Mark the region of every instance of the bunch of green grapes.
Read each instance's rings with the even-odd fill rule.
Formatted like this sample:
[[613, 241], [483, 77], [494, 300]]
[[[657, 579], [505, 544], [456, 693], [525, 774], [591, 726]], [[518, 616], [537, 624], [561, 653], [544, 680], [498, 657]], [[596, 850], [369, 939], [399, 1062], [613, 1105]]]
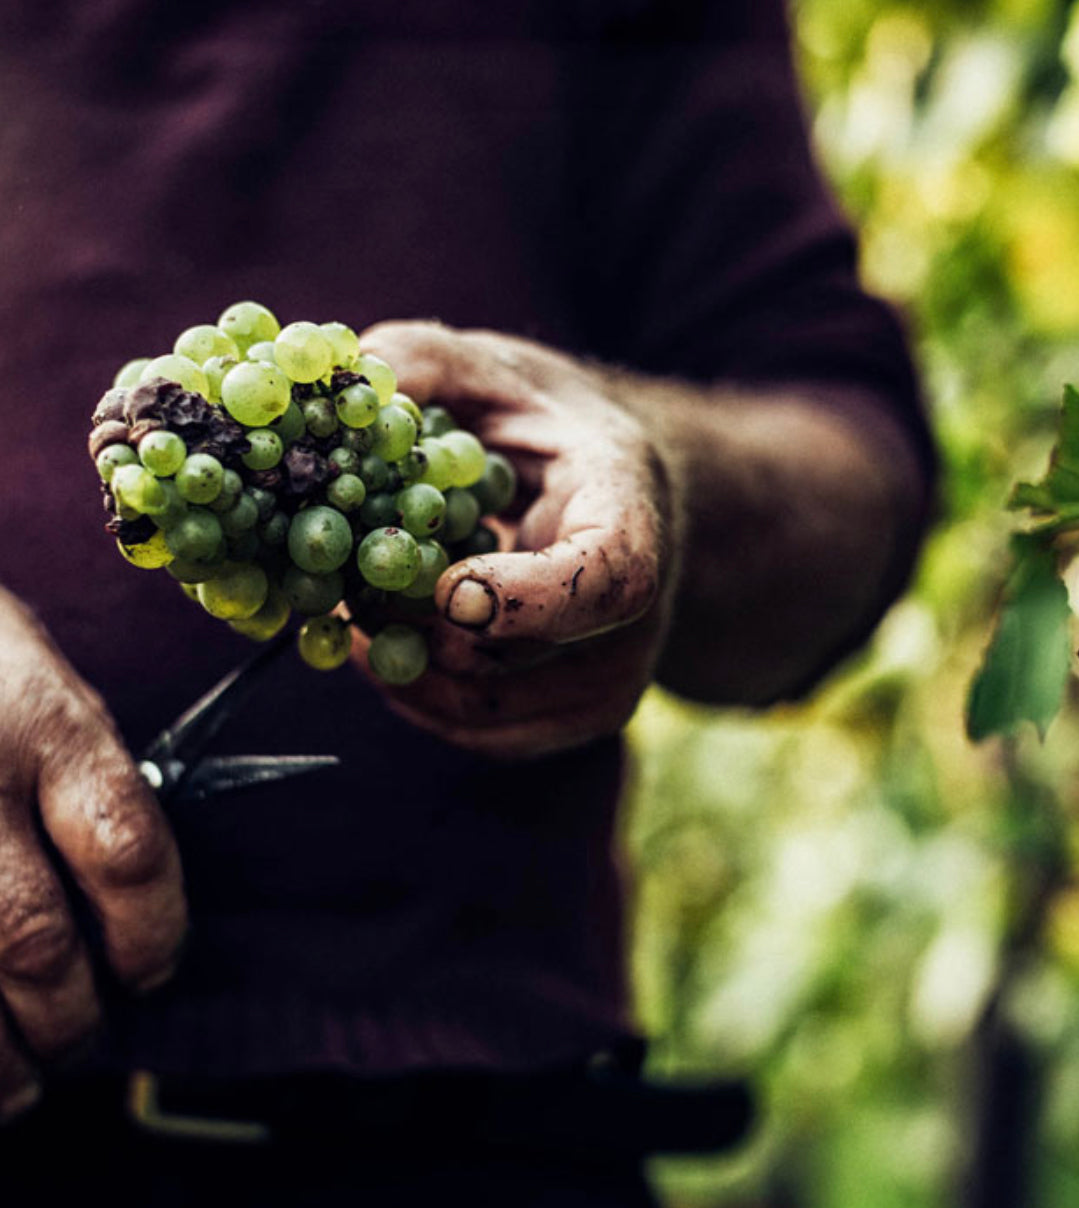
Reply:
[[[360, 352], [356, 333], [343, 323], [293, 322], [282, 328], [267, 307], [248, 301], [229, 306], [214, 325], [196, 325], [179, 334], [171, 354], [126, 363], [96, 407], [88, 446], [102, 481], [108, 523], [123, 556], [138, 568], [163, 568], [203, 609], [255, 640], [270, 640], [297, 614], [305, 619], [297, 634], [300, 654], [314, 668], [333, 669], [348, 660], [353, 622], [373, 634], [368, 660], [375, 674], [390, 684], [409, 683], [424, 672], [428, 655], [421, 629], [409, 623], [431, 610], [436, 581], [453, 560], [497, 549], [496, 533], [481, 520], [502, 511], [513, 499], [516, 477], [508, 460], [459, 427], [442, 406], [420, 407], [397, 387], [395, 372], [384, 360]], [[342, 616], [346, 599], [354, 617]]]

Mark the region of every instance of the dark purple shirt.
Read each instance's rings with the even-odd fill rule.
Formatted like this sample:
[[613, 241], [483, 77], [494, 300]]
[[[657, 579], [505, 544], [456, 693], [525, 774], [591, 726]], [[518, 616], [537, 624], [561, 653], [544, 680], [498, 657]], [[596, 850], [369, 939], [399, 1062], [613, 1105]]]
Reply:
[[[177, 332], [248, 296], [267, 303], [282, 321], [342, 319], [358, 328], [382, 318], [436, 317], [455, 325], [485, 325], [639, 368], [704, 380], [813, 382], [858, 385], [879, 405], [881, 430], [898, 430], [929, 460], [903, 340], [890, 313], [856, 286], [853, 243], [810, 163], [780, 5], [773, 0], [662, 4], [633, 0], [446, 0], [151, 3], [147, 0], [0, 0], [0, 581], [35, 606], [77, 669], [102, 691], [134, 750], [251, 647], [191, 604], [166, 575], [125, 566], [103, 531], [96, 474], [84, 451], [89, 412], [121, 362], [168, 351]], [[114, 1059], [176, 1070], [395, 1069], [413, 1065], [528, 1065], [583, 1053], [626, 1032], [619, 866], [611, 844], [622, 754], [617, 739], [518, 769], [464, 755], [392, 718], [353, 670], [319, 676], [292, 659], [228, 732], [223, 749], [341, 753], [340, 773], [187, 809], [175, 817], [194, 917], [189, 956], [175, 985], [145, 1004], [117, 1006], [109, 1046]]]

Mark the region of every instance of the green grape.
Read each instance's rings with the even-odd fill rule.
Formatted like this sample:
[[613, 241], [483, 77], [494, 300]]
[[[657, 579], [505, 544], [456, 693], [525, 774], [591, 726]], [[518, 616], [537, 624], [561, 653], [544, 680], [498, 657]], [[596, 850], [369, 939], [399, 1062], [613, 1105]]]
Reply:
[[147, 541], [130, 545], [117, 541], [118, 550], [126, 560], [137, 567], [148, 569], [154, 569], [166, 566], [173, 560], [173, 554], [167, 546], [162, 531], [156, 531]]
[[255, 486], [248, 486], [243, 489], [256, 504], [258, 511], [258, 519], [261, 524], [269, 520], [276, 510], [276, 497], [273, 491]]
[[203, 372], [207, 380], [209, 391], [207, 397], [209, 401], [220, 402], [221, 396], [222, 383], [225, 377], [238, 363], [238, 358], [234, 355], [226, 356], [212, 356], [202, 363]]
[[146, 382], [156, 378], [161, 378], [179, 383], [185, 390], [205, 396], [209, 393], [208, 381], [201, 367], [188, 357], [171, 354], [167, 354], [153, 359], [146, 364], [140, 374], [139, 382]]
[[436, 405], [430, 405], [422, 410], [423, 424], [423, 431], [426, 436], [437, 437], [457, 428], [456, 420], [446, 408]]
[[228, 536], [226, 543], [227, 555], [229, 560], [239, 563], [253, 562], [257, 560], [261, 545], [257, 533], [251, 528]]
[[420, 448], [427, 459], [427, 466], [420, 478], [419, 482], [429, 484], [443, 491], [454, 485], [457, 474], [456, 459], [450, 449], [444, 445], [442, 438], [426, 437], [420, 441]]
[[378, 396], [372, 387], [360, 382], [347, 387], [337, 395], [335, 401], [336, 413], [342, 424], [353, 429], [360, 429], [370, 426], [379, 416], [379, 405]]
[[382, 491], [386, 488], [389, 476], [389, 468], [384, 460], [375, 454], [371, 453], [363, 456], [360, 465], [359, 475], [363, 480], [369, 494]]
[[354, 370], [365, 377], [376, 392], [380, 406], [388, 405], [397, 387], [397, 376], [387, 362], [372, 354], [366, 353], [360, 355]]
[[282, 580], [282, 589], [291, 607], [303, 615], [312, 616], [329, 612], [341, 602], [344, 594], [344, 578], [340, 571], [334, 571], [324, 574], [311, 574], [292, 564], [284, 573]]
[[400, 517], [395, 497], [387, 492], [379, 492], [367, 495], [359, 511], [359, 518], [367, 528], [376, 529], [396, 525]]
[[327, 375], [333, 367], [333, 346], [316, 324], [304, 321], [289, 324], [280, 331], [274, 341], [276, 363], [294, 382], [311, 383]]
[[331, 400], [324, 397], [318, 396], [305, 401], [301, 408], [303, 418], [308, 432], [315, 437], [320, 439], [328, 437], [336, 431], [339, 425], [338, 414]]
[[412, 418], [416, 426], [417, 434], [421, 433], [423, 429], [423, 414], [420, 408], [410, 396], [401, 392], [395, 392], [392, 396], [388, 405], [397, 406], [406, 411]]
[[175, 557], [188, 562], [205, 562], [213, 558], [222, 541], [223, 531], [218, 518], [212, 513], [198, 507], [190, 508], [184, 516], [166, 532], [165, 537], [169, 549]]
[[290, 519], [284, 511], [276, 510], [258, 529], [260, 539], [267, 545], [273, 547], [283, 546], [286, 542], [290, 523]]
[[244, 491], [244, 481], [235, 470], [226, 470], [221, 479], [221, 493], [208, 505], [211, 512], [221, 513], [231, 511]]
[[271, 364], [276, 364], [275, 343], [269, 340], [257, 342], [249, 346], [245, 354], [245, 360], [256, 362], [261, 361]]
[[298, 647], [300, 655], [309, 666], [319, 670], [332, 670], [341, 666], [348, 660], [351, 649], [352, 636], [349, 624], [342, 619], [332, 615], [323, 615], [310, 618], [301, 628], [298, 637]]
[[194, 583], [180, 582], [179, 585], [184, 595], [189, 599], [198, 603], [197, 584]]
[[467, 487], [478, 481], [485, 472], [486, 452], [481, 442], [471, 433], [459, 429], [448, 432], [440, 438], [444, 446], [450, 450], [456, 463], [452, 485], [459, 487]]
[[211, 510], [220, 513], [229, 511], [237, 502], [244, 489], [243, 480], [237, 471], [230, 469], [225, 469], [223, 473], [219, 495], [209, 503]]
[[356, 453], [361, 456], [369, 453], [374, 441], [374, 432], [370, 427], [359, 429], [353, 429], [346, 427], [339, 433], [340, 446]]
[[480, 505], [471, 491], [460, 488], [451, 488], [446, 493], [446, 512], [441, 538], [444, 542], [452, 544], [462, 541], [472, 533], [480, 518]]
[[383, 629], [373, 638], [368, 653], [368, 661], [373, 673], [385, 683], [398, 686], [411, 683], [422, 675], [427, 666], [428, 656], [426, 643], [421, 633], [412, 627], [400, 624], [390, 624]]
[[326, 497], [328, 502], [343, 512], [350, 512], [358, 508], [364, 503], [366, 495], [366, 489], [361, 478], [354, 474], [348, 473], [342, 473], [335, 479], [329, 482], [326, 487]]
[[417, 444], [412, 449], [396, 462], [396, 469], [403, 485], [410, 485], [420, 480], [427, 469], [428, 463], [427, 456]]
[[251, 617], [241, 620], [233, 620], [228, 622], [231, 628], [247, 637], [260, 642], [268, 641], [279, 633], [286, 625], [290, 616], [290, 607], [282, 590], [271, 582], [264, 603]]
[[104, 448], [97, 456], [95, 464], [100, 477], [105, 483], [110, 483], [115, 470], [120, 466], [138, 463], [138, 455], [130, 446], [120, 443], [115, 443]]
[[511, 462], [498, 452], [487, 452], [485, 456], [485, 466], [483, 474], [470, 488], [472, 494], [477, 498], [482, 515], [491, 515], [499, 513], [507, 507], [513, 499], [516, 491], [516, 473]]
[[165, 568], [168, 574], [183, 584], [196, 585], [213, 578], [222, 572], [226, 564], [226, 546], [223, 538], [218, 547], [209, 558], [199, 559], [176, 558]]
[[258, 504], [244, 491], [231, 508], [218, 514], [218, 518], [222, 529], [227, 537], [235, 537], [255, 527], [259, 520]]
[[352, 548], [352, 533], [348, 521], [336, 508], [325, 506], [313, 506], [296, 513], [290, 526], [288, 537], [288, 550], [293, 562], [302, 569], [314, 574], [326, 573], [342, 566], [348, 558]]
[[409, 533], [418, 538], [429, 537], [441, 527], [446, 510], [446, 500], [441, 492], [428, 484], [418, 483], [400, 490], [395, 497], [395, 502], [401, 518], [400, 523]]
[[166, 507], [164, 511], [152, 517], [154, 524], [160, 529], [167, 531], [177, 524], [189, 511], [189, 506], [186, 500], [181, 496], [174, 480], [170, 479], [158, 479], [166, 497]]
[[418, 544], [420, 556], [420, 567], [416, 577], [410, 585], [402, 590], [402, 595], [411, 599], [425, 598], [433, 595], [438, 580], [449, 564], [449, 557], [445, 549], [439, 542], [432, 540], [420, 540]]
[[243, 301], [229, 306], [219, 317], [217, 326], [232, 338], [241, 354], [245, 353], [251, 344], [266, 340], [273, 341], [280, 330], [280, 326], [274, 315], [263, 305], [250, 301]]
[[284, 414], [291, 400], [291, 391], [288, 379], [282, 370], [265, 362], [245, 362], [234, 367], [223, 380], [221, 389], [223, 406], [235, 420], [249, 427], [263, 427]]
[[283, 456], [284, 448], [280, 435], [268, 428], [258, 428], [247, 431], [246, 436], [252, 448], [240, 458], [250, 470], [259, 471], [269, 469], [278, 464]]
[[168, 499], [158, 479], [141, 464], [125, 464], [114, 469], [110, 485], [113, 493], [118, 502], [140, 514], [151, 515], [164, 513], [168, 506]]
[[408, 412], [394, 405], [388, 405], [383, 407], [374, 423], [375, 434], [373, 452], [387, 462], [393, 462], [410, 451], [416, 439], [417, 426]]
[[265, 602], [269, 591], [269, 583], [265, 571], [255, 564], [226, 562], [214, 578], [201, 582], [198, 589], [198, 599], [205, 610], [213, 616], [223, 620], [243, 620], [254, 616]]
[[327, 460], [338, 468], [341, 473], [358, 474], [360, 470], [361, 459], [359, 454], [342, 445], [331, 449], [327, 456]]
[[399, 591], [411, 584], [420, 569], [420, 558], [418, 546], [414, 537], [403, 529], [393, 526], [376, 529], [367, 535], [357, 548], [357, 565], [365, 580], [372, 586], [386, 590]]
[[330, 343], [333, 353], [333, 366], [349, 369], [359, 354], [359, 340], [354, 330], [345, 324], [337, 321], [319, 324], [319, 330]]
[[497, 552], [499, 547], [497, 535], [490, 527], [480, 524], [473, 533], [456, 547], [455, 553], [459, 559], [480, 555], [485, 555]]
[[142, 357], [129, 360], [117, 372], [113, 381], [113, 387], [132, 387], [139, 384], [142, 371], [150, 362], [151, 358]]
[[297, 403], [290, 399], [288, 406], [283, 414], [270, 423], [269, 427], [279, 435], [284, 446], [288, 446], [305, 434], [306, 426], [302, 411]]
[[176, 473], [175, 478], [176, 485], [181, 497], [190, 503], [207, 504], [217, 499], [221, 492], [225, 474], [224, 468], [218, 459], [209, 454], [195, 453], [188, 456]]
[[147, 469], [157, 477], [162, 478], [171, 477], [180, 469], [187, 457], [187, 448], [182, 438], [173, 432], [160, 428], [145, 435], [138, 444], [138, 458]]
[[172, 351], [177, 355], [184, 356], [201, 366], [211, 357], [230, 357], [238, 359], [239, 351], [232, 337], [217, 327], [209, 324], [202, 324], [188, 328], [177, 337]]

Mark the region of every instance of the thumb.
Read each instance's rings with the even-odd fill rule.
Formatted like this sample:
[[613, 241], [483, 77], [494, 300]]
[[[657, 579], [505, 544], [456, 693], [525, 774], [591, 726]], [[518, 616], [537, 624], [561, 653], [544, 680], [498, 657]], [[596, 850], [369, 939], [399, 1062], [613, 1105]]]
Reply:
[[643, 614], [655, 599], [658, 586], [658, 555], [653, 541], [632, 541], [626, 532], [597, 528], [574, 533], [540, 550], [478, 556], [457, 563], [442, 574], [436, 589], [435, 603], [448, 620], [467, 629], [482, 630], [487, 638], [526, 639], [560, 643], [575, 641], [630, 623]]

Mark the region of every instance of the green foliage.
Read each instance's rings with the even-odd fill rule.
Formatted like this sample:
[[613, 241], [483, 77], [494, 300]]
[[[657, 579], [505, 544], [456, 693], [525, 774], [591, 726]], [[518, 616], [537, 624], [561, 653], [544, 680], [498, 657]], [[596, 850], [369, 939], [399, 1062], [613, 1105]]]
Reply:
[[1012, 508], [1030, 508], [1054, 523], [1054, 527], [1078, 523], [1072, 506], [1079, 502], [1079, 394], [1072, 385], [1065, 386], [1058, 439], [1051, 453], [1049, 470], [1041, 482], [1035, 484], [1019, 483], [1009, 502]]
[[967, 733], [974, 741], [996, 734], [1013, 734], [1024, 721], [1032, 722], [1042, 734], [1060, 709], [1070, 669], [1068, 594], [1058, 572], [1056, 554], [1041, 540], [1028, 536], [1015, 538], [1015, 567], [1007, 586], [998, 621], [986, 658], [974, 679], [968, 705]]
[[[654, 690], [631, 727], [638, 772], [626, 839], [635, 866], [637, 1007], [659, 1070], [751, 1072], [770, 1108], [754, 1142], [729, 1159], [658, 1164], [655, 1178], [671, 1208], [795, 1204], [803, 1208], [952, 1208], [970, 1148], [974, 1096], [969, 1074], [979, 1021], [995, 995], [1045, 1072], [1028, 1173], [1033, 1208], [1071, 1203], [1079, 1174], [1079, 891], [1069, 887], [1079, 846], [1079, 712], [1074, 678], [1051, 725], [1067, 659], [1063, 590], [1050, 571], [1079, 492], [1079, 410], [1069, 395], [1061, 451], [1044, 473], [1057, 433], [1061, 384], [1079, 379], [1079, 19], [1060, 0], [796, 0], [793, 17], [820, 158], [863, 236], [863, 279], [904, 311], [914, 337], [945, 467], [938, 519], [915, 582], [867, 647], [805, 703], [755, 716], [690, 708]], [[973, 742], [964, 725], [969, 697], [999, 617], [1000, 634], [975, 693], [972, 734], [1014, 729], [1014, 737]], [[1013, 506], [1032, 509], [1025, 528], [1037, 534], [1015, 563], [1009, 496], [1020, 479]], [[1019, 669], [1018, 688], [1001, 686], [1003, 665]], [[1044, 743], [1018, 717], [1046, 729]]]

